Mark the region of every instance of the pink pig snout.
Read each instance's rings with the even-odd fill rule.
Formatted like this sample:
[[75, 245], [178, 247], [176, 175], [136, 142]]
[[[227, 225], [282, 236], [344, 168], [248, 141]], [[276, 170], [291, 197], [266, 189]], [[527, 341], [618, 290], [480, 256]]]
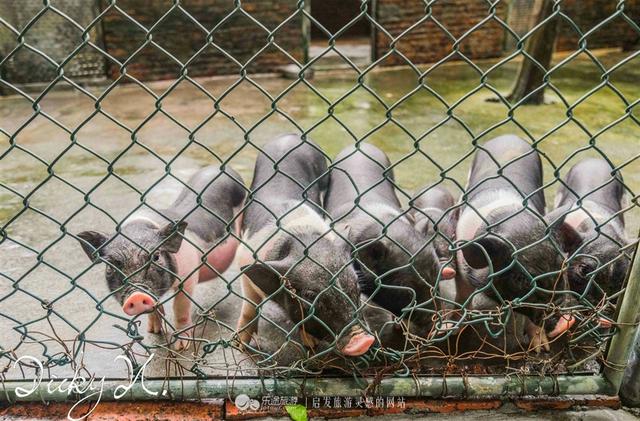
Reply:
[[127, 315], [132, 316], [152, 311], [156, 303], [154, 299], [149, 295], [143, 292], [136, 291], [131, 294], [125, 301], [123, 305], [123, 310]]
[[374, 342], [376, 338], [371, 335], [361, 332], [351, 337], [351, 338], [341, 351], [343, 355], [350, 356], [359, 356], [367, 352]]

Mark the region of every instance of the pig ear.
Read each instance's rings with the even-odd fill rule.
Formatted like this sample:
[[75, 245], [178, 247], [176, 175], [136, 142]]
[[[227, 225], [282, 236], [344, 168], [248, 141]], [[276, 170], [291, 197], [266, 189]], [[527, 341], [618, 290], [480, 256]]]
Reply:
[[161, 228], [159, 234], [162, 242], [161, 249], [170, 253], [177, 253], [182, 243], [185, 230], [188, 225], [186, 221], [181, 221], [177, 222], [170, 223]]
[[270, 295], [274, 293], [280, 288], [282, 281], [281, 279], [287, 271], [289, 267], [282, 261], [267, 261], [265, 262], [256, 262], [250, 265], [241, 267], [241, 271], [250, 279], [252, 283], [265, 293], [266, 295]]
[[96, 256], [96, 251], [107, 241], [109, 237], [102, 233], [94, 231], [84, 231], [76, 235], [81, 239], [79, 241], [85, 253], [86, 253], [90, 260], [94, 261], [96, 257], [103, 255], [103, 251], [99, 250]]
[[429, 234], [433, 227], [432, 221], [427, 217], [426, 216], [418, 220], [415, 224], [415, 229], [420, 233], [425, 235]]
[[380, 262], [384, 261], [389, 252], [388, 247], [380, 240], [375, 240], [363, 246], [363, 243], [358, 244], [358, 247], [363, 247], [357, 252], [357, 256], [361, 262], [365, 264], [366, 267], [375, 272], [377, 267], [379, 266]]
[[408, 221], [411, 225], [415, 225], [416, 223], [415, 215], [411, 212], [405, 212], [404, 215]]
[[583, 239], [579, 232], [565, 221], [566, 217], [572, 208], [572, 205], [565, 205], [548, 213], [545, 217], [546, 222], [551, 228], [551, 232], [557, 242], [563, 251], [568, 254], [572, 254], [579, 248], [583, 241]]
[[484, 249], [491, 260], [494, 272], [504, 269], [511, 261], [511, 247], [503, 240], [495, 236], [487, 236], [466, 245], [461, 249], [465, 260], [473, 269], [480, 269], [488, 267], [489, 263], [482, 249]]

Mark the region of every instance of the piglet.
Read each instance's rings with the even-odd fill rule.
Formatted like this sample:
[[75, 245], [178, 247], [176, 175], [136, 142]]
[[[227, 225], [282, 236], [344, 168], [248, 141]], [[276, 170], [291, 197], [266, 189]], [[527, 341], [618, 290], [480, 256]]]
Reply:
[[324, 203], [325, 209], [334, 221], [336, 231], [351, 243], [358, 258], [355, 264], [359, 277], [362, 292], [369, 296], [378, 305], [422, 328], [422, 336], [426, 336], [429, 331], [434, 313], [433, 298], [437, 278], [451, 278], [456, 275], [453, 268], [441, 269], [432, 243], [427, 241], [426, 237], [416, 230], [414, 218], [402, 208], [395, 191], [394, 178], [389, 159], [381, 150], [370, 144], [363, 143], [357, 146], [349, 146], [336, 156], [331, 173], [328, 191]]
[[[584, 294], [593, 305], [599, 305], [604, 298], [612, 296], [620, 291], [630, 265], [629, 251], [625, 252], [620, 250], [630, 244], [625, 232], [625, 222], [622, 214], [624, 190], [622, 177], [619, 172], [615, 171], [608, 162], [602, 159], [591, 158], [579, 162], [570, 169], [556, 195], [555, 209], [569, 209], [564, 221], [579, 234], [580, 241], [573, 244], [571, 248], [565, 250], [570, 256], [576, 252], [576, 256], [568, 261], [568, 279], [571, 289], [580, 294]], [[599, 322], [606, 327], [611, 323], [603, 318]]]
[[257, 158], [249, 201], [245, 211], [242, 230], [243, 247], [239, 255], [242, 272], [242, 290], [244, 299], [237, 327], [238, 337], [241, 347], [248, 346], [259, 325], [257, 307], [266, 299], [275, 300], [298, 328], [304, 345], [313, 349], [321, 342], [327, 342], [344, 356], [358, 356], [366, 353], [376, 339], [366, 331], [359, 315], [361, 309], [359, 288], [356, 274], [352, 266], [351, 250], [347, 243], [335, 234], [323, 217], [320, 205], [321, 197], [326, 190], [326, 158], [317, 145], [310, 141], [291, 134], [279, 137], [263, 146]]
[[545, 200], [543, 192], [543, 170], [538, 152], [522, 139], [512, 134], [495, 138], [479, 146], [472, 163], [464, 200], [456, 230], [456, 239], [463, 245], [457, 257], [460, 275], [456, 279], [456, 302], [464, 304], [476, 289], [483, 289], [491, 296], [492, 289], [485, 288], [491, 282], [501, 299], [507, 301], [522, 300], [533, 305], [517, 307], [517, 311], [527, 316], [526, 330], [531, 342], [531, 349], [538, 352], [543, 349], [549, 350], [549, 339], [558, 336], [569, 328], [576, 321], [571, 315], [561, 314], [551, 325], [552, 329], [547, 337], [543, 324], [545, 313], [541, 305], [548, 304], [552, 299], [559, 305], [566, 303], [568, 298], [562, 291], [569, 291], [562, 272], [565, 256], [561, 250], [574, 247], [579, 238], [574, 228], [566, 222], [562, 212], [545, 215]]
[[[106, 263], [105, 275], [108, 286], [126, 314], [132, 316], [149, 313], [148, 331], [152, 333], [161, 333], [162, 305], [158, 303], [160, 298], [171, 289], [177, 292], [174, 301], [175, 327], [177, 332], [189, 337], [188, 328], [192, 325], [191, 314], [191, 302], [195, 285], [199, 282], [212, 279], [227, 270], [234, 258], [238, 245], [240, 218], [238, 212], [246, 197], [246, 189], [239, 174], [228, 167], [221, 169], [210, 166], [198, 171], [190, 178], [176, 200], [168, 208], [157, 212], [149, 209], [138, 211], [124, 221], [119, 232], [110, 234], [93, 231], [85, 231], [78, 234], [80, 244], [90, 259], [97, 259]], [[185, 349], [188, 345], [188, 339], [178, 338], [175, 345], [176, 349]]]

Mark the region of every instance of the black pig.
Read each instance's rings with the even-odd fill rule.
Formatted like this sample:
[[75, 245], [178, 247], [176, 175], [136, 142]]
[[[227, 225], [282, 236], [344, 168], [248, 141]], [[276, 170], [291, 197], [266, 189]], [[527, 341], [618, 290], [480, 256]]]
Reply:
[[[416, 324], [423, 327], [424, 335], [428, 334], [433, 314], [433, 293], [440, 270], [433, 244], [427, 244], [425, 236], [416, 230], [413, 218], [401, 208], [393, 183], [393, 176], [388, 158], [381, 150], [370, 144], [360, 144], [357, 148], [353, 146], [347, 147], [336, 158], [331, 173], [327, 195], [324, 204], [325, 209], [334, 221], [336, 230], [353, 245], [358, 257], [356, 264], [362, 292], [370, 296], [375, 303], [399, 316], [411, 319]], [[456, 275], [452, 268], [442, 269], [442, 278], [450, 278]]]
[[[456, 278], [456, 301], [463, 304], [475, 289], [484, 288], [490, 282], [504, 300], [512, 301], [526, 297], [526, 302], [534, 304], [545, 304], [551, 301], [550, 295], [542, 290], [567, 290], [564, 276], [560, 273], [565, 257], [561, 250], [574, 247], [580, 238], [571, 226], [564, 222], [562, 212], [545, 216], [545, 200], [542, 188], [542, 165], [538, 153], [525, 141], [512, 134], [496, 138], [479, 147], [474, 157], [465, 194], [465, 204], [461, 209], [455, 237], [465, 245], [457, 255], [460, 276]], [[540, 306], [521, 306], [517, 309], [529, 318], [526, 328], [533, 350], [549, 349], [547, 335], [543, 327], [544, 312]], [[570, 316], [562, 314], [548, 337], [555, 337], [569, 328], [576, 320]], [[556, 293], [555, 299], [563, 304], [567, 297]], [[493, 268], [493, 274], [489, 269], [489, 262]], [[485, 259], [485, 251], [491, 260]]]
[[[568, 270], [568, 281], [572, 290], [586, 295], [592, 304], [596, 305], [606, 296], [610, 297], [620, 291], [630, 264], [630, 257], [620, 249], [630, 244], [625, 233], [625, 222], [622, 214], [624, 191], [622, 176], [605, 160], [592, 158], [581, 161], [572, 167], [567, 174], [556, 196], [555, 207], [559, 209], [571, 208], [564, 221], [580, 234], [581, 241], [565, 251], [570, 255], [577, 251], [577, 256], [569, 261]], [[600, 232], [596, 232], [597, 225]], [[603, 319], [604, 325], [608, 323]]]
[[243, 274], [242, 282], [244, 299], [237, 327], [241, 344], [248, 344], [258, 325], [256, 308], [266, 297], [272, 297], [286, 312], [290, 320], [299, 324], [304, 345], [314, 348], [319, 341], [335, 342], [338, 351], [347, 356], [357, 356], [366, 353], [376, 338], [366, 333], [357, 316], [360, 309], [360, 295], [356, 274], [351, 265], [351, 251], [346, 242], [335, 235], [323, 218], [319, 207], [322, 193], [326, 190], [326, 159], [315, 144], [294, 135], [284, 135], [263, 146], [256, 162], [250, 201], [244, 213], [243, 226], [243, 250], [240, 255]]
[[[175, 327], [179, 331], [191, 326], [191, 296], [197, 283], [214, 278], [228, 269], [234, 258], [238, 244], [240, 218], [238, 212], [247, 193], [239, 174], [228, 167], [223, 171], [215, 167], [206, 167], [193, 175], [179, 196], [169, 208], [157, 212], [145, 209], [136, 213], [123, 222], [120, 232], [115, 234], [106, 234], [94, 231], [85, 231], [78, 234], [83, 249], [92, 260], [96, 255], [107, 263], [105, 276], [109, 287], [127, 315], [133, 316], [149, 312], [148, 330], [153, 333], [161, 333], [161, 317], [155, 310], [162, 312], [162, 308], [157, 306], [158, 299], [172, 288], [180, 291], [174, 298]], [[175, 343], [178, 350], [188, 346], [187, 340], [181, 339]], [[198, 196], [201, 200], [201, 206], [197, 202]]]

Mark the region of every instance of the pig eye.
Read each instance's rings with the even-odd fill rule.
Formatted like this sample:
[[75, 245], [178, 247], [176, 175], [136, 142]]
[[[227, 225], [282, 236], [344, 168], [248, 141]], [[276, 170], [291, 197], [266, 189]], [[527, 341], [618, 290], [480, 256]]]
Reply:
[[316, 295], [318, 295], [318, 294], [312, 291], [308, 290], [304, 290], [301, 294], [302, 298], [303, 298], [307, 301], [311, 302], [312, 303], [315, 299]]
[[593, 270], [593, 269], [590, 265], [584, 264], [580, 264], [577, 269], [578, 269], [578, 272], [581, 277], [586, 278], [590, 272], [591, 273]]
[[152, 257], [153, 262], [158, 262], [160, 259], [160, 254], [161, 253], [157, 252], [153, 254]]

